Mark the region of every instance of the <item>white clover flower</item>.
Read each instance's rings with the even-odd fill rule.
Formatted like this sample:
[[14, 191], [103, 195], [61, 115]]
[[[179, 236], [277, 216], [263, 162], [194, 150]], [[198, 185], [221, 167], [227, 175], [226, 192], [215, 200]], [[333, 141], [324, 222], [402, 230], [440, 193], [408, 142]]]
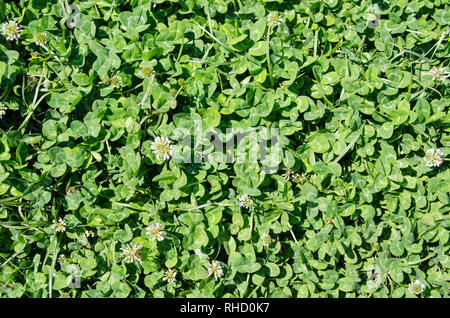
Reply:
[[36, 45], [40, 46], [44, 46], [46, 44], [47, 40], [47, 36], [45, 32], [41, 32], [43, 33], [39, 33], [35, 35], [34, 36], [34, 41]]
[[156, 137], [152, 144], [151, 143], [151, 148], [158, 159], [162, 159], [166, 160], [170, 159], [171, 153], [172, 155], [172, 150], [171, 141], [166, 137]]
[[4, 117], [2, 116], [6, 114], [7, 107], [2, 103], [0, 103], [0, 119]]
[[155, 73], [153, 67], [151, 65], [147, 65], [143, 67], [142, 67], [139, 72], [139, 75], [145, 78], [149, 78], [150, 77]]
[[54, 230], [55, 228], [57, 232], [63, 232], [67, 229], [65, 228], [66, 224], [60, 217], [57, 223], [54, 219], [53, 222], [52, 227]]
[[267, 17], [268, 24], [272, 27], [280, 25], [283, 20], [281, 17], [275, 14], [270, 13]]
[[127, 263], [137, 263], [142, 262], [141, 258], [138, 254], [142, 247], [142, 246], [143, 245], [134, 243], [130, 246], [128, 243], [125, 248], [121, 248], [119, 249], [123, 251], [120, 255], [124, 256], [124, 257], [123, 261]]
[[64, 254], [60, 254], [58, 258], [58, 261], [60, 265], [61, 265], [66, 262], [66, 258]]
[[1, 32], [3, 36], [5, 36], [8, 41], [18, 40], [22, 31], [21, 26], [20, 26], [14, 21], [10, 21], [2, 24]]
[[122, 78], [120, 76], [114, 75], [116, 76], [112, 76], [110, 80], [110, 85], [114, 88], [118, 88], [118, 87], [122, 86], [123, 82], [122, 83]]
[[170, 284], [176, 281], [176, 277], [177, 271], [176, 273], [175, 269], [168, 269], [165, 273], [162, 279]]
[[222, 276], [223, 276], [223, 271], [221, 266], [218, 261], [213, 261], [209, 264], [208, 269], [208, 277], [212, 275], [214, 275], [215, 280], [216, 280]]
[[431, 70], [426, 73], [427, 74], [432, 76], [434, 80], [439, 81], [441, 81], [449, 77], [450, 77], [450, 72], [446, 71], [445, 67], [440, 68], [438, 69], [437, 67], [433, 66]]
[[285, 173], [281, 175], [285, 180], [289, 180], [291, 176], [293, 173], [291, 169], [289, 168], [284, 168], [283, 171], [284, 169]]
[[157, 224], [153, 224], [146, 228], [146, 234], [150, 236], [152, 240], [155, 240], [160, 241], [164, 240], [164, 235], [165, 237], [166, 233], [165, 231], [161, 231], [162, 225], [159, 223], [155, 223]]
[[298, 183], [303, 183], [303, 182], [307, 175], [306, 173], [298, 174], [299, 173], [295, 174], [292, 177], [293, 182]]
[[272, 240], [270, 236], [268, 234], [264, 233], [261, 236], [260, 240], [262, 241], [264, 246], [269, 246]]
[[424, 291], [425, 285], [418, 280], [414, 281], [416, 282], [411, 282], [408, 286], [408, 290], [412, 293], [418, 295], [422, 293]]
[[242, 207], [249, 208], [253, 205], [253, 201], [252, 201], [251, 197], [246, 194], [244, 194], [239, 197], [240, 205]]
[[439, 167], [443, 161], [443, 153], [438, 149], [437, 149], [432, 148], [427, 150], [424, 158], [427, 167]]
[[71, 298], [70, 294], [66, 292], [63, 292], [59, 291], [60, 295], [59, 298]]
[[86, 236], [89, 237], [94, 237], [94, 232], [91, 230], [86, 230], [85, 233]]

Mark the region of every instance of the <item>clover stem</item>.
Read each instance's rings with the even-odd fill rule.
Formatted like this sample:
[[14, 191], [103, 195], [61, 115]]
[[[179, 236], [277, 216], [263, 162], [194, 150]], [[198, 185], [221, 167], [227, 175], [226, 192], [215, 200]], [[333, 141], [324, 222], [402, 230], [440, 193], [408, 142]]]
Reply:
[[420, 259], [419, 261], [413, 262], [408, 262], [407, 265], [413, 265], [418, 264], [429, 259], [433, 257], [438, 253], [434, 252], [430, 254], [424, 258]]
[[222, 279], [214, 288], [212, 292], [213, 293], [222, 285], [223, 281]]
[[242, 296], [244, 297], [247, 293], [249, 284], [250, 274], [247, 274], [246, 283], [245, 291], [244, 292]]
[[139, 104], [142, 105], [146, 100], [150, 92], [153, 82], [154, 78], [154, 74], [153, 73], [150, 79], [149, 85], [148, 85], [145, 93], [143, 98]]
[[317, 52], [318, 36], [318, 30], [316, 30], [314, 40], [314, 57], [317, 57]]
[[263, 285], [259, 285], [254, 289], [253, 290], [247, 298], [251, 298], [251, 296]]
[[54, 250], [53, 252], [51, 265], [49, 273], [49, 279], [48, 286], [49, 294], [49, 298], [52, 298], [52, 289], [53, 291], [52, 284], [53, 273], [55, 266], [56, 262], [58, 253], [59, 251], [58, 243], [58, 239], [56, 235], [55, 235], [51, 238], [50, 242], [50, 246], [51, 248], [53, 244], [54, 246]]
[[64, 17], [66, 17], [68, 15], [66, 11], [64, 0], [60, 1], [62, 0], [59, 1], [63, 12]]
[[392, 281], [389, 274], [387, 274], [387, 277], [389, 281], [390, 289], [390, 297], [392, 297], [393, 290], [393, 286]]
[[268, 27], [267, 38], [267, 47], [266, 56], [268, 68], [270, 80], [271, 82], [271, 86], [273, 89], [274, 83], [274, 81], [272, 73], [272, 68], [270, 58], [270, 40], [271, 26], [270, 23]]
[[22, 123], [19, 127], [18, 130], [20, 130], [25, 127], [32, 115], [34, 111], [39, 103], [36, 103], [37, 98], [41, 83], [42, 83], [42, 79], [43, 77], [41, 76], [36, 87], [34, 96], [33, 101], [30, 108], [29, 112], [26, 117]]
[[231, 53], [236, 54], [234, 50], [223, 43], [218, 39], [211, 33], [203, 27], [200, 25], [195, 21], [192, 21], [200, 28], [214, 40], [219, 44], [229, 51]]
[[364, 126], [361, 126], [361, 127], [358, 131], [354, 138], [352, 140], [347, 146], [341, 154], [336, 158], [334, 162], [337, 163], [338, 163], [341, 158], [351, 149], [362, 133]]
[[[67, 89], [70, 89], [69, 84], [67, 81], [68, 77], [69, 78], [67, 74], [64, 66], [62, 62], [56, 54], [51, 50], [44, 45], [43, 46], [43, 47], [46, 51], [47, 49], [48, 54], [52, 55], [57, 61], [60, 64], [61, 68], [64, 78], [63, 77], [63, 82]], [[59, 78], [59, 73], [58, 76]]]
[[298, 242], [294, 233], [292, 230], [292, 227], [290, 223], [289, 226], [289, 230], [293, 238], [296, 243], [297, 245], [298, 243]]
[[176, 62], [177, 61], [178, 63], [180, 59], [183, 51], [184, 43], [184, 27], [182, 23], [182, 36], [180, 49], [178, 54]]
[[177, 97], [180, 93], [182, 91], [183, 87], [180, 87], [177, 91], [175, 95], [174, 94], [174, 98], [178, 98]]
[[134, 90], [142, 86], [143, 85], [142, 81], [141, 83], [134, 87], [128, 90], [123, 92], [123, 94], [129, 93], [129, 92]]
[[253, 218], [254, 212], [254, 208], [252, 205], [251, 209], [250, 222], [250, 233], [252, 233], [253, 227]]
[[108, 140], [105, 141], [107, 148], [107, 150], [109, 155], [108, 160], [108, 164], [111, 165], [111, 152], [110, 147], [108, 141]]
[[218, 74], [219, 82], [221, 90], [221, 93], [223, 93], [223, 85], [222, 80], [219, 72]]
[[221, 249], [221, 245], [219, 243], [218, 245], [218, 250], [215, 256], [214, 257], [215, 260], [219, 254]]

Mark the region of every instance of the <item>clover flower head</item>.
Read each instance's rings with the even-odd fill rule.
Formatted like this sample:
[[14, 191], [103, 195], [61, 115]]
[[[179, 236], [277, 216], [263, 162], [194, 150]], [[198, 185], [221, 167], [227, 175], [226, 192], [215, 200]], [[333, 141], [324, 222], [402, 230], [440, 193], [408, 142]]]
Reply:
[[146, 228], [146, 234], [150, 236], [152, 240], [155, 240], [160, 241], [164, 240], [164, 235], [165, 237], [166, 233], [165, 231], [161, 231], [162, 226], [161, 224], [157, 222], [158, 223], [153, 224]]
[[46, 44], [47, 40], [47, 34], [44, 32], [42, 32], [35, 35], [34, 36], [34, 41], [36, 45], [40, 46], [44, 46]]
[[86, 236], [89, 237], [94, 237], [94, 232], [91, 230], [86, 230], [85, 233]]
[[60, 265], [61, 265], [66, 262], [66, 258], [64, 254], [60, 254], [58, 258], [58, 261]]
[[223, 271], [221, 266], [219, 262], [214, 260], [209, 264], [208, 269], [208, 277], [212, 275], [214, 275], [215, 280], [216, 280], [222, 276], [223, 276]]
[[143, 67], [142, 67], [139, 72], [139, 75], [145, 78], [150, 78], [155, 72], [152, 66], [151, 65], [147, 65]]
[[289, 168], [284, 168], [283, 171], [284, 169], [285, 173], [281, 175], [285, 180], [289, 180], [290, 179], [292, 174], [293, 174], [292, 170]]
[[172, 153], [172, 149], [171, 142], [167, 137], [156, 137], [152, 144], [151, 143], [151, 148], [158, 159], [169, 160]]
[[122, 251], [121, 255], [124, 256], [123, 261], [127, 263], [137, 263], [142, 262], [141, 258], [138, 254], [142, 247], [142, 246], [143, 245], [134, 243], [130, 246], [128, 243], [125, 248], [120, 248]]
[[427, 167], [439, 167], [443, 161], [443, 153], [438, 149], [431, 148], [426, 151], [424, 159]]
[[26, 90], [32, 91], [37, 85], [39, 81], [38, 77], [34, 75], [32, 75], [27, 78]]
[[424, 291], [425, 285], [418, 280], [414, 281], [416, 282], [411, 282], [408, 286], [408, 290], [412, 293], [418, 295], [422, 293]]
[[240, 206], [244, 207], [248, 209], [249, 208], [253, 205], [253, 202], [250, 196], [246, 194], [244, 194], [239, 197], [240, 205]]
[[168, 269], [165, 273], [162, 279], [170, 284], [171, 284], [176, 281], [176, 277], [177, 271], [176, 273], [175, 269]]
[[436, 81], [441, 81], [449, 77], [450, 77], [450, 72], [446, 71], [445, 67], [439, 68], [439, 69], [435, 66], [433, 66], [430, 71], [427, 72], [427, 74], [432, 76]]
[[63, 292], [59, 291], [60, 295], [59, 298], [71, 298], [70, 294], [66, 292]]
[[114, 88], [118, 88], [118, 87], [122, 86], [122, 78], [119, 76], [115, 75], [111, 77], [110, 81], [110, 85]]
[[267, 17], [268, 24], [272, 27], [280, 25], [283, 20], [281, 17], [276, 14], [270, 13]]
[[2, 35], [5, 36], [8, 41], [18, 40], [22, 31], [21, 26], [20, 26], [14, 21], [10, 21], [2, 24], [1, 31]]
[[2, 116], [6, 114], [7, 107], [6, 109], [6, 107], [3, 103], [0, 103], [0, 119], [4, 117]]
[[260, 239], [263, 243], [264, 246], [269, 246], [272, 240], [270, 236], [268, 234], [264, 233], [263, 233], [260, 238]]
[[67, 229], [65, 228], [66, 224], [60, 217], [57, 222], [54, 219], [53, 222], [52, 227], [54, 230], [55, 228], [57, 232], [63, 232]]
[[294, 183], [303, 183], [303, 182], [305, 179], [307, 175], [306, 173], [298, 174], [299, 173], [292, 175], [292, 179]]

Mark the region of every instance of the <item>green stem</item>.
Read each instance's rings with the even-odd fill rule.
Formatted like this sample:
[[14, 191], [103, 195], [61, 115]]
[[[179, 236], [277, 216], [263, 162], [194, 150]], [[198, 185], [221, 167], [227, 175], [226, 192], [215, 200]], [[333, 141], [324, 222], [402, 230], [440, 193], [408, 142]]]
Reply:
[[196, 207], [187, 209], [179, 207], [180, 210], [187, 211], [191, 211], [207, 207], [212, 205], [221, 206], [232, 206], [232, 204], [228, 204], [216, 203], [211, 202], [211, 203], [204, 204]]
[[182, 36], [180, 49], [178, 54], [176, 62], [177, 61], [178, 63], [182, 55], [184, 44], [184, 26], [182, 23]]
[[126, 94], [132, 91], [137, 89], [143, 85], [142, 81], [141, 83], [134, 87], [130, 89], [123, 92], [123, 94]]
[[250, 233], [252, 233], [253, 229], [253, 218], [254, 212], [254, 208], [253, 205], [251, 209], [250, 224]]
[[49, 291], [49, 298], [52, 298], [52, 294], [53, 284], [52, 285], [53, 279], [53, 273], [55, 266], [59, 250], [58, 245], [58, 239], [55, 233], [54, 236], [51, 241], [51, 246], [53, 242], [54, 244], [54, 248], [52, 257], [52, 261], [49, 273], [49, 281], [48, 285]]
[[390, 296], [392, 299], [393, 288], [393, 284], [391, 279], [388, 273], [387, 277], [389, 281], [390, 289]]
[[[27, 115], [27, 116], [19, 127], [18, 130], [20, 130], [26, 126], [32, 115], [34, 111], [37, 107], [42, 99], [42, 98], [37, 102], [36, 103], [39, 91], [42, 81], [43, 76], [41, 76], [36, 87], [34, 97], [28, 114]], [[43, 95], [46, 96], [46, 95], [47, 94]]]
[[146, 100], [150, 92], [153, 82], [155, 75], [153, 74], [150, 79], [149, 85], [147, 87], [146, 91], [142, 100], [139, 104], [140, 105], [142, 105]]
[[293, 238], [296, 243], [297, 244], [298, 244], [298, 240], [297, 240], [295, 235], [293, 231], [292, 232], [292, 227], [290, 223], [289, 226], [289, 230]]
[[249, 298], [251, 298], [254, 293], [262, 286], [260, 285], [258, 285], [250, 294], [248, 297]]
[[318, 30], [315, 31], [314, 44], [314, 58], [318, 57], [317, 56], [317, 52], [318, 36]]
[[[68, 81], [68, 75], [62, 62], [58, 56], [54, 52], [44, 45], [43, 48], [51, 55], [55, 58], [60, 65], [60, 66], [62, 70], [63, 76], [62, 80], [64, 85], [67, 89], [70, 89], [70, 85]], [[58, 73], [58, 77], [60, 77], [59, 75]]]
[[266, 57], [268, 68], [271, 84], [272, 89], [274, 86], [274, 81], [272, 73], [272, 69], [270, 57], [270, 40], [271, 26], [270, 23], [268, 27], [267, 38], [267, 46]]
[[221, 280], [214, 288], [212, 292], [212, 294], [223, 284], [223, 280]]
[[407, 265], [413, 265], [418, 264], [427, 260], [433, 257], [438, 253], [436, 252], [434, 252], [424, 258], [419, 260], [415, 262], [408, 262]]
[[223, 43], [218, 39], [211, 33], [203, 27], [200, 25], [195, 21], [192, 21], [200, 28], [214, 40], [219, 44], [229, 51], [231, 53], [236, 54], [234, 50]]
[[338, 156], [334, 162], [337, 163], [338, 163], [341, 158], [351, 149], [360, 136], [362, 132], [362, 130], [364, 126], [361, 126], [361, 127], [354, 138], [353, 139], [347, 146], [342, 153]]

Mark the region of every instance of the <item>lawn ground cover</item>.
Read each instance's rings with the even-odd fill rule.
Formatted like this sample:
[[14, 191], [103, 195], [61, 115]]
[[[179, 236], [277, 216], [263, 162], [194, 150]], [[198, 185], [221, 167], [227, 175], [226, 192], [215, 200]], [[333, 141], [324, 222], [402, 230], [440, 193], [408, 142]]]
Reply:
[[244, 0], [29, 0], [0, 2], [0, 298], [174, 297], [261, 298], [373, 297], [442, 298], [449, 297], [449, 210], [450, 172], [447, 165], [450, 146], [450, 0], [306, 0], [302, 1]]

